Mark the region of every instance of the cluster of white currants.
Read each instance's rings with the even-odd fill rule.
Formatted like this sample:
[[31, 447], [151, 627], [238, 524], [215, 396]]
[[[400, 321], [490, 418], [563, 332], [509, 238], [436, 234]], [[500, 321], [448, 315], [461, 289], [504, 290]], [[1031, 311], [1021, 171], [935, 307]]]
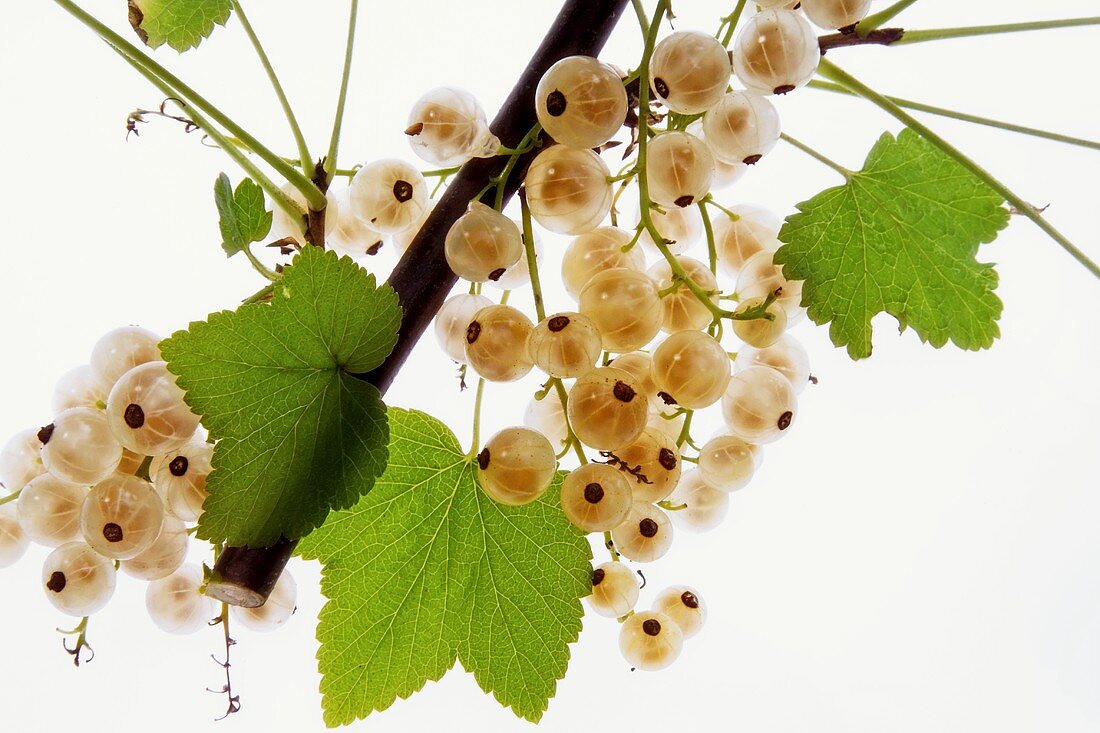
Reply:
[[[0, 452], [0, 482], [8, 493], [0, 499], [0, 568], [20, 559], [31, 541], [54, 549], [43, 564], [42, 585], [51, 604], [63, 613], [83, 618], [102, 610], [115, 592], [117, 570], [148, 583], [145, 605], [154, 623], [166, 632], [182, 634], [196, 631], [214, 616], [213, 602], [201, 593], [205, 580], [201, 566], [187, 562], [193, 527], [202, 511], [213, 448], [160, 355], [158, 335], [139, 327], [124, 327], [109, 332], [96, 343], [89, 362], [63, 375], [53, 397], [53, 422], [40, 429], [29, 428], [13, 437]], [[285, 573], [268, 603], [258, 609], [233, 609], [243, 625], [262, 631], [280, 626], [294, 611], [296, 591], [293, 579]]]

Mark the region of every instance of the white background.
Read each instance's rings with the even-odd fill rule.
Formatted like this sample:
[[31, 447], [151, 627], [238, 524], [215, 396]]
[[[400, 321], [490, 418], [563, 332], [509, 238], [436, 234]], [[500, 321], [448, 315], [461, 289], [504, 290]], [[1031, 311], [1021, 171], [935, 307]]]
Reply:
[[[876, 320], [875, 358], [856, 364], [829, 344], [824, 328], [798, 327], [821, 384], [806, 390], [796, 431], [770, 448], [757, 481], [734, 497], [727, 523], [709, 535], [679, 536], [671, 553], [651, 568], [643, 605], [664, 585], [687, 581], [710, 602], [711, 620], [670, 672], [632, 675], [618, 654], [615, 622], [591, 616], [541, 729], [659, 730], [665, 726], [756, 731], [1093, 731], [1100, 725], [1100, 551], [1097, 435], [1100, 285], [1025, 220], [1017, 220], [980, 258], [999, 263], [1003, 340], [984, 354], [930, 349], [885, 317]], [[165, 334], [237, 301], [261, 285], [242, 258], [224, 262], [211, 192], [218, 171], [240, 175], [222, 155], [169, 123], [153, 122], [127, 143], [123, 123], [132, 107], [157, 105], [159, 97], [101, 43], [50, 2], [9, 3], [0, 33], [3, 249], [0, 280], [0, 437], [47, 422], [52, 384], [66, 369], [83, 362], [100, 333], [136, 322]], [[52, 628], [70, 623], [54, 611], [36, 586], [45, 549], [33, 548], [19, 565], [0, 571], [0, 717], [4, 730], [205, 730], [224, 701], [203, 688], [219, 685], [219, 630], [181, 638], [158, 633], [144, 613], [142, 584], [122, 576], [114, 601], [90, 623], [97, 660], [75, 671]], [[401, 135], [408, 107], [426, 88], [447, 83], [469, 87], [492, 115], [556, 11], [557, 2], [367, 2], [363, 6], [342, 160], [349, 163], [393, 155], [413, 159]], [[844, 49], [829, 57], [883, 91], [1080, 135], [1100, 138], [1094, 71], [1100, 62], [1098, 31], [1086, 29], [881, 49]], [[295, 562], [300, 611], [281, 632], [265, 636], [239, 631], [233, 677], [245, 708], [219, 729], [321, 731], [313, 630], [320, 605], [317, 566]], [[1048, 215], [1069, 237], [1100, 258], [1095, 222], [1097, 153], [939, 120], [932, 124], [1036, 204], [1052, 204]], [[338, 79], [347, 2], [279, 2], [247, 3], [317, 152], [325, 146]], [[155, 54], [275, 148], [294, 153], [281, 116], [239, 27], [233, 22], [194, 55]], [[458, 670], [357, 727], [374, 731], [529, 730]], [[805, 89], [778, 101], [786, 130], [853, 168], [892, 120], [856, 101]], [[387, 397], [394, 404], [431, 410], [468, 440], [471, 397], [454, 389], [453, 368], [428, 338]], [[838, 181], [830, 171], [782, 145], [721, 200], [761, 202], [786, 215], [795, 203]], [[1094, 14], [1095, 2], [923, 1], [902, 18], [913, 28]], [[489, 387], [485, 431], [518, 423], [534, 377], [517, 386]], [[732, 3], [680, 0], [677, 27], [711, 30]], [[602, 58], [626, 68], [638, 60], [638, 29], [629, 13]], [[122, 0], [87, 0], [86, 6], [128, 35]], [[547, 237], [546, 278], [552, 281], [563, 240]], [[551, 290], [551, 308], [572, 307], [560, 291]], [[370, 266], [383, 272], [393, 262], [382, 256]], [[527, 308], [527, 290], [512, 301]]]

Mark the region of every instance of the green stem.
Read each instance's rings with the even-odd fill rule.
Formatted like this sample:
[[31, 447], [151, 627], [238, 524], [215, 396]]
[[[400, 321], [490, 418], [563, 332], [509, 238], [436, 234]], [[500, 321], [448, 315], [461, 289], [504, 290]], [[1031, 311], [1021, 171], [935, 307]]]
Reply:
[[700, 200], [700, 203], [712, 206], [726, 214], [732, 221], [738, 221], [742, 217], [735, 212], [717, 202], [709, 192], [704, 198]]
[[254, 294], [243, 300], [241, 304], [248, 304], [264, 302], [269, 299], [274, 291], [274, 283], [270, 283]]
[[357, 19], [358, 0], [351, 0], [343, 70], [337, 106], [327, 155], [324, 162], [324, 170], [326, 174], [327, 180], [331, 181], [337, 166], [337, 156], [349, 83], [352, 62]]
[[[421, 175], [425, 177], [438, 177], [445, 178], [455, 174], [461, 170], [461, 166], [454, 166], [454, 167], [421, 171]], [[354, 171], [352, 171], [352, 175], [354, 175]]]
[[1068, 253], [1095, 276], [1100, 278], [1100, 267], [1075, 246], [1062, 234], [1042, 217], [1037, 209], [1019, 196], [971, 159], [896, 104], [856, 79], [823, 57], [817, 72], [878, 106], [947, 154], [1002, 196], [1016, 211], [1030, 219]]
[[713, 225], [705, 205], [704, 200], [697, 203], [698, 208], [701, 216], [708, 249], [708, 262], [711, 272], [717, 276], [717, 256]]
[[856, 25], [856, 32], [860, 37], [865, 37], [872, 32], [891, 20], [903, 11], [916, 2], [916, 0], [900, 0], [876, 13], [867, 16]]
[[782, 132], [781, 139], [827, 166], [831, 168], [847, 180], [850, 180], [855, 173], [833, 161], [817, 151], [787, 134]]
[[494, 179], [496, 188], [494, 199], [494, 208], [499, 211], [503, 208], [505, 188], [512, 173], [520, 158], [531, 149], [542, 129], [541, 125], [536, 123], [526, 134], [517, 147], [509, 153], [510, 157], [499, 175]]
[[53, 0], [61, 7], [103, 39], [134, 66], [144, 71], [148, 79], [156, 78], [172, 89], [172, 97], [184, 99], [189, 108], [200, 110], [238, 139], [267, 163], [303, 194], [311, 208], [319, 211], [325, 207], [326, 201], [324, 194], [301, 172], [266, 147], [209, 101], [142, 51], [70, 0]]
[[483, 396], [485, 383], [485, 379], [479, 377], [478, 384], [476, 390], [473, 419], [471, 447], [467, 457], [472, 460], [478, 455], [480, 444], [480, 424]]
[[691, 444], [690, 429], [694, 414], [693, 410], [687, 410], [685, 420], [676, 442], [678, 448], [683, 446], [685, 442]]
[[907, 30], [902, 37], [891, 45], [899, 45], [938, 40], [1052, 29], [1100, 25], [1100, 17], [1083, 17], [1077, 18], [1006, 24], [920, 30]]
[[522, 235], [525, 249], [534, 305], [538, 322], [545, 320], [546, 315], [534, 243], [532, 220], [524, 187], [519, 189], [519, 196], [521, 211]]
[[266, 267], [255, 255], [251, 250], [251, 246], [245, 246], [242, 250], [249, 262], [258, 273], [270, 281], [275, 282], [279, 280], [280, 276], [275, 272]]
[[151, 482], [152, 478], [150, 472], [153, 460], [153, 456], [146, 456], [135, 472], [134, 475], [139, 478]]
[[21, 493], [22, 489], [19, 489], [3, 497], [0, 497], [0, 506], [17, 500]]
[[281, 106], [297, 146], [302, 170], [308, 172], [312, 167], [312, 160], [308, 147], [301, 129], [287, 97], [267, 54], [247, 18], [240, 0], [232, 0], [235, 7], [235, 13], [251, 43], [269, 80]]
[[721, 39], [723, 46], [728, 46], [732, 39], [741, 16], [746, 5], [746, 0], [739, 0], [731, 14], [722, 19], [726, 27], [725, 33]]
[[[1100, 142], [1070, 136], [1039, 129], [991, 119], [884, 94], [884, 97], [900, 107], [943, 117], [1040, 138], [1096, 150], [1100, 150]], [[811, 80], [807, 86], [815, 89], [852, 96], [858, 96], [842, 86], [818, 80]]]
[[[636, 14], [643, 37], [649, 36], [650, 23], [645, 11], [644, 5], [641, 0], [631, 0], [633, 8]], [[639, 72], [643, 66], [648, 64], [648, 58], [645, 58], [639, 68]], [[655, 16], [655, 20], [659, 18], [659, 14]]]

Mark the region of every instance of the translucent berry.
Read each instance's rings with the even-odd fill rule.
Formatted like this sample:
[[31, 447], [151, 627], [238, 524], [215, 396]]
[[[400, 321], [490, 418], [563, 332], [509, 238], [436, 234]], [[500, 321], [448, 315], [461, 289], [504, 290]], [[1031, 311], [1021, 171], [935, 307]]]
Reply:
[[568, 438], [568, 429], [565, 411], [557, 394], [553, 390], [540, 400], [532, 397], [526, 408], [524, 416], [524, 425], [542, 434], [548, 439], [558, 452], [562, 450]]
[[653, 380], [652, 373], [652, 357], [644, 351], [635, 351], [616, 356], [608, 366], [623, 370], [631, 374], [635, 381], [636, 388], [648, 398], [651, 403], [658, 398], [657, 394], [658, 390]]
[[[330, 188], [329, 194], [334, 197], [335, 207], [331, 206], [326, 211], [326, 245], [330, 245], [334, 250], [356, 257], [375, 255], [383, 245], [384, 235], [372, 228], [352, 210], [349, 189], [345, 188], [334, 194]], [[330, 220], [336, 223], [329, 232]]]
[[665, 406], [661, 400], [658, 398], [652, 402], [655, 409], [651, 409], [650, 415], [647, 425], [647, 430], [653, 430], [660, 434], [665, 436], [675, 444], [678, 440], [686, 420], [686, 412], [680, 410], [674, 406]]
[[[771, 316], [771, 320], [761, 317], [748, 320], [733, 320], [733, 329], [738, 338], [750, 346], [761, 348], [772, 345], [782, 337], [787, 327], [788, 321], [786, 310], [777, 302], [771, 302], [764, 311]], [[766, 298], [759, 296], [743, 299], [735, 310], [736, 315], [746, 314], [750, 311], [755, 312], [766, 303]]]
[[600, 272], [591, 278], [581, 291], [578, 310], [592, 320], [600, 332], [604, 349], [619, 353], [637, 350], [647, 345], [660, 330], [662, 311], [661, 300], [656, 286], [646, 274], [632, 269], [614, 268]]
[[555, 145], [538, 154], [531, 164], [525, 180], [525, 189], [532, 216], [545, 228], [555, 233], [575, 235], [591, 231], [599, 226], [610, 210], [612, 199], [612, 185], [608, 180], [611, 172], [600, 156], [590, 150], [573, 148], [563, 145]]
[[[673, 333], [684, 330], [698, 330], [706, 328], [714, 319], [713, 313], [688, 286], [674, 276], [671, 265], [663, 259], [652, 266], [647, 273], [654, 281], [661, 295], [661, 305], [662, 311], [661, 330], [667, 333]], [[690, 257], [680, 256], [675, 258], [691, 280], [709, 295], [710, 302], [717, 305], [719, 297], [719, 287], [715, 277], [706, 264]]]
[[[679, 255], [691, 248], [699, 239], [703, 230], [701, 216], [697, 207], [693, 206], [683, 207], [671, 206], [664, 209], [654, 208], [650, 210], [650, 218], [661, 239], [664, 246], [672, 254]], [[648, 228], [644, 228], [639, 239], [649, 252], [656, 253], [660, 252]]]
[[561, 277], [566, 290], [574, 300], [578, 299], [583, 288], [595, 275], [608, 269], [623, 268], [640, 271], [646, 266], [644, 256], [639, 248], [633, 247], [624, 253], [623, 249], [631, 240], [631, 235], [626, 231], [613, 227], [599, 227], [572, 240], [564, 254], [561, 269]]
[[755, 444], [772, 442], [783, 436], [794, 421], [797, 411], [797, 399], [789, 380], [776, 370], [762, 366], [751, 366], [735, 373], [722, 400], [723, 417], [730, 431], [747, 441]]
[[637, 576], [623, 562], [607, 562], [596, 567], [592, 573], [592, 592], [586, 599], [588, 603], [597, 614], [610, 618], [619, 618], [625, 616], [634, 609], [639, 597], [639, 588]]
[[478, 311], [493, 305], [493, 301], [482, 295], [463, 293], [452, 296], [446, 300], [437, 313], [434, 322], [434, 331], [438, 344], [448, 357], [459, 363], [466, 363], [465, 349], [467, 328]]
[[735, 362], [735, 372], [754, 366], [764, 366], [772, 368], [784, 375], [790, 382], [795, 394], [800, 394], [810, 382], [810, 366], [809, 359], [804, 347], [791, 334], [785, 334], [772, 345], [762, 348], [747, 347], [741, 349]]
[[690, 531], [703, 532], [717, 527], [726, 516], [729, 506], [729, 493], [711, 487], [704, 482], [698, 470], [692, 470], [685, 473], [669, 500], [673, 505], [684, 505], [684, 508], [671, 512], [674, 524]]
[[764, 96], [742, 91], [735, 91], [727, 94], [713, 107], [707, 111], [703, 119], [703, 127], [706, 142], [717, 159], [729, 164], [754, 164], [773, 149], [780, 138], [781, 129], [779, 115], [773, 104]]
[[0, 568], [9, 567], [19, 560], [25, 554], [30, 542], [20, 524], [16, 503], [9, 503], [0, 506]]
[[598, 367], [577, 379], [570, 391], [567, 408], [570, 425], [579, 440], [590, 447], [599, 450], [614, 450], [624, 447], [636, 439], [644, 429], [648, 418], [648, 398], [637, 390], [637, 384], [628, 372], [611, 367]]
[[716, 250], [719, 266], [725, 274], [735, 278], [748, 259], [762, 251], [773, 252], [782, 244], [778, 239], [779, 227], [771, 227], [770, 214], [753, 209], [738, 210], [739, 218], [735, 220], [727, 216], [717, 216], [713, 224]]
[[754, 255], [745, 262], [736, 282], [736, 291], [742, 299], [766, 296], [778, 290], [779, 294], [774, 301], [786, 310], [789, 324], [793, 325], [805, 318], [805, 312], [801, 305], [803, 282], [798, 280], [788, 280], [784, 277], [782, 267], [773, 263], [773, 252], [763, 251]]
[[695, 636], [701, 629], [706, 620], [707, 612], [706, 604], [695, 590], [687, 586], [679, 585], [664, 589], [656, 598], [653, 605], [653, 610], [664, 614], [674, 621], [682, 632], [685, 640]]
[[153, 477], [155, 488], [164, 502], [166, 511], [172, 516], [186, 522], [197, 522], [202, 512], [203, 504], [207, 496], [206, 483], [211, 468], [214, 446], [206, 441], [192, 440], [180, 448], [165, 455]]
[[702, 409], [716, 403], [721, 399], [730, 380], [731, 366], [729, 356], [722, 345], [714, 338], [700, 331], [679, 331], [672, 334], [653, 351], [653, 375], [655, 384], [663, 395], [668, 395], [677, 404], [685, 408], [695, 410]]
[[565, 515], [575, 526], [586, 532], [608, 531], [613, 529], [624, 521], [633, 504], [631, 486], [624, 474], [614, 467], [600, 463], [588, 463], [572, 471], [564, 480], [561, 492], [561, 502]]
[[507, 305], [491, 305], [477, 312], [466, 328], [465, 347], [466, 361], [479, 375], [489, 381], [500, 382], [516, 381], [526, 375], [534, 365], [528, 356], [527, 342], [533, 328], [531, 321], [520, 311]]
[[407, 250], [430, 216], [436, 205], [436, 200], [428, 200], [425, 208], [420, 217], [409, 227], [399, 232], [390, 235], [390, 240], [398, 254], [403, 254]]
[[90, 365], [100, 385], [101, 392], [108, 394], [115, 383], [121, 376], [136, 366], [149, 362], [162, 360], [159, 349], [160, 337], [148, 330], [134, 326], [127, 326], [110, 331], [98, 340], [93, 349], [90, 360]]
[[55, 415], [73, 407], [100, 407], [106, 403], [107, 392], [103, 387], [90, 365], [81, 365], [65, 373], [59, 380], [55, 388], [52, 400], [52, 410]]
[[60, 479], [85, 486], [94, 484], [112, 474], [121, 460], [122, 448], [109, 427], [107, 415], [101, 410], [77, 407], [69, 409], [57, 415], [52, 425], [38, 432], [40, 439], [46, 438], [41, 454], [42, 463], [51, 474]]
[[46, 472], [41, 457], [43, 445], [40, 435], [48, 437], [49, 428], [42, 430], [35, 428], [30, 428], [13, 435], [0, 451], [0, 482], [9, 492], [19, 491], [32, 479]]
[[54, 547], [81, 539], [80, 515], [82, 506], [88, 491], [87, 487], [65, 482], [49, 474], [45, 474], [34, 479], [23, 488], [18, 499], [19, 522], [28, 537], [39, 544]]
[[253, 608], [246, 608], [238, 606], [229, 606], [234, 618], [251, 631], [263, 632], [272, 631], [284, 625], [296, 610], [297, 586], [289, 571], [284, 570], [267, 600], [263, 605]]
[[438, 87], [427, 92], [415, 103], [409, 115], [406, 133], [414, 153], [427, 162], [442, 167], [449, 167], [459, 165], [475, 157], [488, 157], [494, 155], [500, 146], [499, 140], [490, 131], [483, 110], [475, 97], [464, 89], [453, 87]]
[[712, 36], [698, 31], [679, 31], [665, 38], [654, 48], [649, 65], [651, 87], [656, 96], [670, 109], [681, 114], [690, 115], [704, 112], [719, 101], [727, 89], [732, 71], [729, 57], [724, 46]]
[[[124, 448], [123, 448], [122, 456], [116, 470], [117, 473], [129, 475], [134, 475], [138, 472], [147, 457]], [[150, 462], [150, 475], [153, 475], [152, 465], [155, 461], [155, 459]]]
[[738, 35], [733, 48], [733, 61], [735, 74], [747, 88], [766, 94], [785, 94], [807, 83], [817, 68], [821, 55], [816, 35], [807, 21], [795, 12], [783, 9], [769, 9], [751, 17]]
[[203, 582], [203, 573], [201, 568], [194, 564], [186, 564], [165, 577], [150, 582], [146, 589], [145, 600], [147, 612], [154, 623], [160, 630], [174, 634], [189, 634], [203, 629], [214, 614], [213, 601], [200, 593]]
[[647, 427], [638, 438], [609, 456], [615, 467], [623, 473], [631, 487], [633, 498], [637, 501], [653, 503], [663, 500], [671, 494], [680, 479], [681, 471], [680, 454], [674, 438], [663, 432]]
[[112, 559], [123, 560], [133, 558], [151, 546], [160, 534], [164, 516], [163, 502], [150, 483], [133, 476], [115, 475], [93, 486], [85, 500], [81, 512], [81, 525], [84, 541], [97, 552]]
[[647, 611], [632, 615], [623, 623], [620, 632], [620, 650], [627, 662], [634, 668], [649, 671], [656, 671], [667, 668], [678, 658], [683, 646], [683, 633], [674, 620], [667, 615], [658, 611]]
[[584, 56], [571, 56], [558, 61], [545, 72], [538, 85], [535, 96], [537, 118], [544, 129], [556, 142], [576, 148], [595, 148], [604, 144], [623, 126], [627, 111], [627, 96], [622, 80], [614, 69], [592, 57]]
[[501, 277], [509, 267], [518, 262], [524, 250], [521, 233], [513, 221], [485, 204], [475, 201], [469, 204], [467, 212], [457, 219], [448, 231], [445, 241], [445, 254], [448, 265], [455, 274], [464, 279], [475, 282], [483, 282]]
[[187, 556], [190, 536], [183, 522], [171, 516], [165, 516], [160, 534], [153, 544], [134, 557], [120, 563], [121, 570], [132, 577], [144, 580], [156, 580], [167, 577], [181, 567]]
[[428, 194], [426, 182], [418, 170], [407, 162], [396, 159], [383, 159], [368, 164], [357, 171], [350, 184], [350, 197], [353, 210], [369, 227], [384, 234], [393, 234], [409, 228], [419, 221], [427, 206]]
[[625, 521], [612, 531], [612, 539], [615, 549], [626, 558], [638, 562], [652, 562], [663, 556], [671, 546], [673, 535], [673, 528], [667, 514], [659, 508], [642, 501], [635, 501]]
[[811, 22], [820, 27], [827, 30], [835, 30], [849, 27], [864, 19], [868, 12], [871, 5], [871, 0], [802, 0], [802, 9]]
[[53, 606], [61, 612], [75, 617], [90, 616], [103, 608], [113, 595], [116, 584], [116, 570], [111, 560], [99, 554], [83, 542], [71, 542], [57, 548], [46, 558], [42, 572], [42, 583], [47, 597]]
[[[530, 272], [528, 262], [526, 245], [524, 245], [519, 258], [515, 263], [506, 268], [502, 274], [495, 279], [488, 280], [487, 284], [499, 290], [514, 290], [530, 284]], [[532, 232], [533, 246], [536, 258], [536, 264], [541, 261], [544, 250], [537, 230]], [[521, 241], [523, 235], [520, 222], [514, 222], [521, 233]]]
[[529, 503], [537, 499], [546, 491], [553, 479], [557, 465], [556, 452], [546, 437], [537, 431], [522, 427], [512, 427], [502, 430], [489, 439], [477, 457], [479, 483], [486, 494], [499, 503], [510, 506], [517, 506]]
[[551, 315], [535, 326], [528, 340], [529, 356], [537, 367], [552, 377], [565, 378], [579, 377], [592, 370], [602, 351], [602, 343], [599, 331], [591, 319], [579, 313], [565, 312]]
[[707, 145], [700, 139], [686, 132], [672, 131], [658, 134], [649, 142], [646, 165], [650, 196], [653, 201], [663, 207], [686, 207], [700, 200], [709, 192], [714, 174], [714, 160]]
[[700, 449], [698, 459], [698, 473], [703, 482], [715, 489], [731, 493], [747, 485], [755, 473], [762, 457], [760, 448], [743, 440], [737, 436], [728, 434], [715, 436]]
[[106, 413], [110, 428], [118, 442], [130, 450], [143, 455], [165, 454], [180, 447], [192, 437], [199, 426], [199, 417], [192, 412], [184, 400], [184, 392], [176, 385], [176, 377], [169, 371], [165, 362], [159, 360], [136, 367], [119, 379], [108, 398]]

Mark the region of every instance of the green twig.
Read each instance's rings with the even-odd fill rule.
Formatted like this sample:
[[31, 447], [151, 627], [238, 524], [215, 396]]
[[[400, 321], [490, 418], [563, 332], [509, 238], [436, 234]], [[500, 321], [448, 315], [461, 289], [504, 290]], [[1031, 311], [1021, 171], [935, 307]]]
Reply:
[[721, 20], [725, 28], [725, 34], [719, 39], [724, 46], [728, 46], [732, 39], [741, 16], [746, 5], [746, 0], [739, 0], [731, 14]]
[[1077, 18], [1006, 24], [919, 30], [907, 30], [902, 37], [892, 45], [898, 45], [948, 39], [1052, 29], [1100, 25], [1100, 17], [1083, 17]]
[[0, 506], [17, 500], [21, 493], [22, 489], [20, 489], [0, 498]]
[[484, 378], [479, 377], [478, 384], [476, 390], [473, 417], [472, 434], [471, 447], [468, 454], [468, 458], [472, 460], [478, 455], [480, 446], [480, 428], [481, 412], [485, 382]]
[[781, 139], [796, 148], [839, 173], [847, 181], [856, 173], [836, 163], [822, 154], [805, 144], [785, 133], [781, 133]]
[[529, 276], [531, 284], [534, 305], [538, 322], [542, 322], [546, 317], [545, 308], [538, 269], [537, 256], [534, 245], [532, 221], [525, 190], [522, 186], [518, 192], [521, 208], [522, 237], [526, 253]]
[[352, 62], [357, 19], [358, 0], [351, 0], [349, 12], [349, 20], [340, 90], [327, 155], [324, 162], [324, 170], [327, 178], [330, 182], [337, 167], [337, 156], [342, 127]]
[[891, 20], [903, 11], [916, 2], [916, 0], [900, 0], [876, 13], [867, 16], [856, 25], [856, 32], [860, 37], [865, 37], [872, 32]]

